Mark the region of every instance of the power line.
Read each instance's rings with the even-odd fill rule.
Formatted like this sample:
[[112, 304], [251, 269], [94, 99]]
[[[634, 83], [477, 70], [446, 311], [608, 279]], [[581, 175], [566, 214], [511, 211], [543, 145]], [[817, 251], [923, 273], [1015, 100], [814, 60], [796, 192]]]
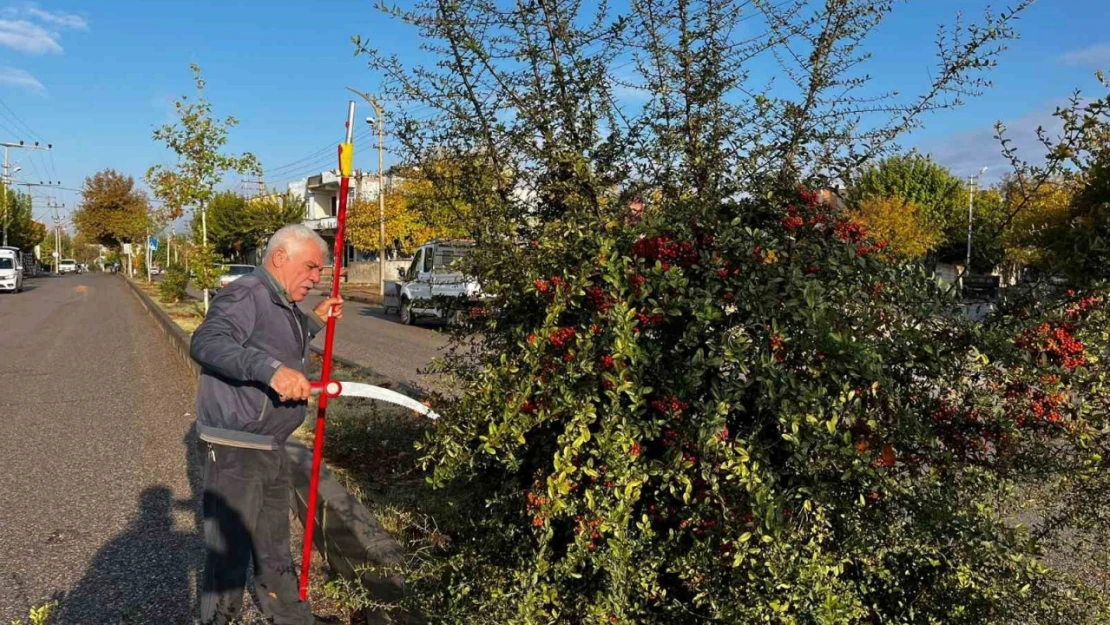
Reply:
[[[303, 163], [311, 160], [316, 161], [323, 157], [330, 158], [335, 158], [334, 152], [337, 148], [338, 143], [332, 143], [310, 154], [295, 161], [276, 167], [268, 168], [268, 173], [274, 173], [298, 167]], [[353, 141], [363, 138], [371, 131], [365, 128], [360, 131], [356, 132]]]
[[37, 135], [31, 127], [24, 122], [15, 113], [1, 98], [0, 101], [0, 106], [7, 110], [11, 117], [29, 133], [32, 137], [37, 139], [42, 142], [47, 142], [41, 136]]

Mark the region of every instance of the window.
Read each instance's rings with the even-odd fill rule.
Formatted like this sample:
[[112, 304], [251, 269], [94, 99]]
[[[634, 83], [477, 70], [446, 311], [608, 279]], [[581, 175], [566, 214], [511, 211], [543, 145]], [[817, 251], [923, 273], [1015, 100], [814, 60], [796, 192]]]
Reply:
[[409, 280], [415, 280], [422, 262], [422, 258], [423, 250], [419, 250], [409, 268], [407, 276]]
[[433, 271], [434, 263], [434, 254], [427, 252], [431, 251], [425, 248], [424, 253], [424, 257], [423, 270], [425, 273], [429, 273]]
[[332, 196], [330, 199], [330, 216], [335, 218], [338, 214], [338, 196]]
[[14, 263], [12, 258], [2, 257], [4, 258], [0, 258], [0, 269], [14, 269]]

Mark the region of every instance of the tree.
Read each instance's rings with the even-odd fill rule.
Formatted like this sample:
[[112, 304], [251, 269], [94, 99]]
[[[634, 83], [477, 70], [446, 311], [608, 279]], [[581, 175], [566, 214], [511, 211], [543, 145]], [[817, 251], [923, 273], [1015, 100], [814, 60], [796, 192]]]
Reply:
[[[305, 212], [305, 201], [288, 193], [284, 194], [272, 193], [264, 196], [249, 198], [230, 191], [225, 191], [216, 194], [208, 206], [208, 228], [209, 240], [218, 255], [241, 260], [246, 249], [261, 247], [271, 235], [283, 226], [303, 220]], [[192, 225], [196, 240], [201, 240], [200, 223], [195, 220]]]
[[[400, 243], [402, 253], [412, 253], [421, 245], [430, 240], [465, 237], [469, 234], [468, 223], [469, 207], [439, 201], [440, 195], [430, 177], [425, 176], [419, 168], [409, 168], [400, 173], [401, 181], [386, 192], [385, 205], [385, 239], [388, 246], [392, 246], [394, 239]], [[378, 250], [380, 246], [379, 222], [380, 218], [378, 198], [357, 198], [349, 208], [347, 225], [348, 241], [359, 249]], [[437, 169], [432, 177], [441, 181], [451, 175], [446, 169], [446, 164], [432, 164]]]
[[899, 197], [883, 197], [876, 195], [868, 195], [857, 203], [855, 214], [856, 219], [865, 224], [874, 237], [887, 242], [892, 252], [908, 259], [921, 259], [941, 241], [941, 234], [923, 215], [923, 210], [915, 202]]
[[[1064, 180], [1046, 182], [1038, 187], [1027, 200], [1023, 210], [1018, 212], [1003, 234], [1006, 259], [1015, 265], [1040, 266], [1047, 261], [1044, 254], [1047, 242], [1045, 238], [1046, 233], [1064, 225], [1074, 196], [1074, 189]], [[1002, 192], [1007, 214], [1024, 199], [1017, 183], [1010, 178], [1002, 183]]]
[[260, 247], [273, 234], [286, 225], [302, 222], [306, 215], [306, 203], [304, 199], [288, 192], [280, 194], [272, 190], [269, 194], [248, 200], [248, 204], [253, 220], [253, 227], [256, 234], [255, 245]]
[[[945, 107], [981, 86], [1018, 13], [988, 14], [985, 23], [942, 36], [939, 66], [919, 99], [877, 102], [866, 87], [864, 43], [895, 3], [851, 0], [817, 3], [633, 1], [624, 16], [555, 0], [507, 9], [483, 0], [463, 0], [396, 11], [434, 58], [418, 68], [368, 50], [389, 96], [414, 101], [438, 112], [418, 119], [397, 113], [398, 138], [415, 164], [447, 155], [463, 165], [454, 185], [433, 188], [474, 209], [475, 248], [465, 261], [487, 297], [456, 336], [458, 349], [442, 366], [460, 386], [432, 400], [442, 414], [420, 448], [430, 479], [467, 502], [433, 524], [451, 540], [418, 536], [409, 544], [423, 547], [402, 571], [408, 584], [402, 603], [448, 623], [1075, 623], [1105, 617], [1105, 597], [1041, 559], [1054, 528], [1025, 529], [1013, 522], [1025, 488], [1073, 478], [1096, 458], [1085, 446], [1106, 431], [1105, 304], [1045, 298], [1046, 307], [973, 325], [916, 264], [891, 262], [861, 225], [815, 193], [880, 155], [926, 111]], [[612, 75], [628, 61], [646, 105], [620, 105]], [[755, 59], [766, 56], [785, 65], [773, 92], [747, 83]], [[625, 209], [631, 197], [652, 198], [639, 220]]]
[[42, 224], [33, 220], [32, 197], [26, 193], [9, 190], [6, 192], [7, 206], [4, 214], [7, 218], [7, 224], [8, 246], [20, 248], [23, 252], [29, 252], [43, 240], [44, 228]]
[[[214, 195], [206, 207], [207, 215], [208, 241], [215, 252], [221, 256], [239, 258], [244, 250], [253, 243], [253, 223], [248, 210], [247, 199], [241, 195], [231, 191], [223, 191]], [[203, 241], [200, 220], [194, 219], [191, 224], [195, 240], [199, 243]]]
[[57, 238], [60, 240], [60, 248], [55, 245], [55, 234], [52, 228], [49, 233], [40, 244], [41, 260], [45, 265], [51, 265], [54, 263], [53, 252], [58, 250], [60, 254], [59, 258], [74, 258], [75, 249], [73, 236], [65, 230], [61, 231]]
[[[1003, 241], [1004, 222], [1007, 213], [1002, 194], [996, 189], [985, 189], [976, 192], [973, 196], [971, 266], [973, 272], [986, 273], [991, 271], [1005, 259], [1005, 251]], [[966, 191], [963, 196], [964, 206], [962, 210], [957, 208], [947, 217], [942, 240], [936, 251], [937, 258], [943, 261], [962, 265], [966, 263], [967, 253], [968, 211], [968, 196]]]
[[[201, 227], [201, 246], [208, 247], [206, 208], [226, 172], [261, 175], [260, 164], [252, 153], [237, 155], [223, 153], [229, 130], [239, 122], [232, 115], [222, 119], [213, 119], [211, 103], [204, 96], [205, 82], [198, 64], [190, 64], [196, 89], [195, 100], [190, 103], [186, 95], [175, 101], [178, 123], [157, 128], [153, 134], [154, 140], [163, 142], [177, 157], [177, 164], [172, 168], [156, 165], [147, 170], [146, 177], [155, 194], [168, 208], [168, 220], [174, 220], [181, 216], [185, 209], [193, 209], [195, 216], [199, 215]], [[207, 252], [199, 256], [195, 269], [198, 282], [205, 291], [205, 308], [207, 312], [207, 289], [214, 287], [217, 279], [214, 255]]]
[[945, 227], [962, 206], [966, 213], [967, 195], [963, 183], [946, 168], [935, 163], [926, 156], [915, 153], [888, 157], [867, 170], [852, 184], [849, 194], [853, 204], [857, 206], [869, 197], [889, 198], [896, 197], [912, 203], [920, 212], [919, 219], [924, 227], [939, 230]]
[[85, 179], [81, 192], [81, 201], [73, 215], [73, 222], [79, 232], [89, 239], [107, 247], [118, 248], [122, 243], [143, 242], [153, 223], [149, 203], [144, 193], [134, 187], [134, 178], [119, 173], [112, 169], [105, 169]]

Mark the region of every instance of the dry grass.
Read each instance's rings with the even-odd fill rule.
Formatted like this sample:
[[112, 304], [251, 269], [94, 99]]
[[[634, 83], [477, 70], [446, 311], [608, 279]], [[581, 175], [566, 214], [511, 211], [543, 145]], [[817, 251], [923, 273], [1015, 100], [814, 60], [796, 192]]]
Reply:
[[204, 319], [203, 307], [200, 302], [190, 298], [180, 302], [168, 303], [161, 299], [157, 283], [148, 283], [141, 281], [132, 282], [150, 297], [187, 335], [191, 335]]

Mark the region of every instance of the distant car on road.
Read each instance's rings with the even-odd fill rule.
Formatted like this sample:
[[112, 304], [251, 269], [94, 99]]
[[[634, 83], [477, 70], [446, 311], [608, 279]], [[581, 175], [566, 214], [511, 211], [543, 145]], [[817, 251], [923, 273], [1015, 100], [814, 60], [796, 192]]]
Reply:
[[75, 259], [61, 259], [58, 264], [58, 273], [61, 274], [78, 273], [78, 266]]
[[0, 291], [11, 291], [17, 293], [23, 291], [23, 274], [22, 257], [18, 249], [10, 248], [0, 248]]
[[255, 266], [249, 265], [232, 264], [226, 266], [226, 271], [219, 279], [218, 288], [222, 289], [232, 282], [243, 276], [251, 273], [255, 270]]

